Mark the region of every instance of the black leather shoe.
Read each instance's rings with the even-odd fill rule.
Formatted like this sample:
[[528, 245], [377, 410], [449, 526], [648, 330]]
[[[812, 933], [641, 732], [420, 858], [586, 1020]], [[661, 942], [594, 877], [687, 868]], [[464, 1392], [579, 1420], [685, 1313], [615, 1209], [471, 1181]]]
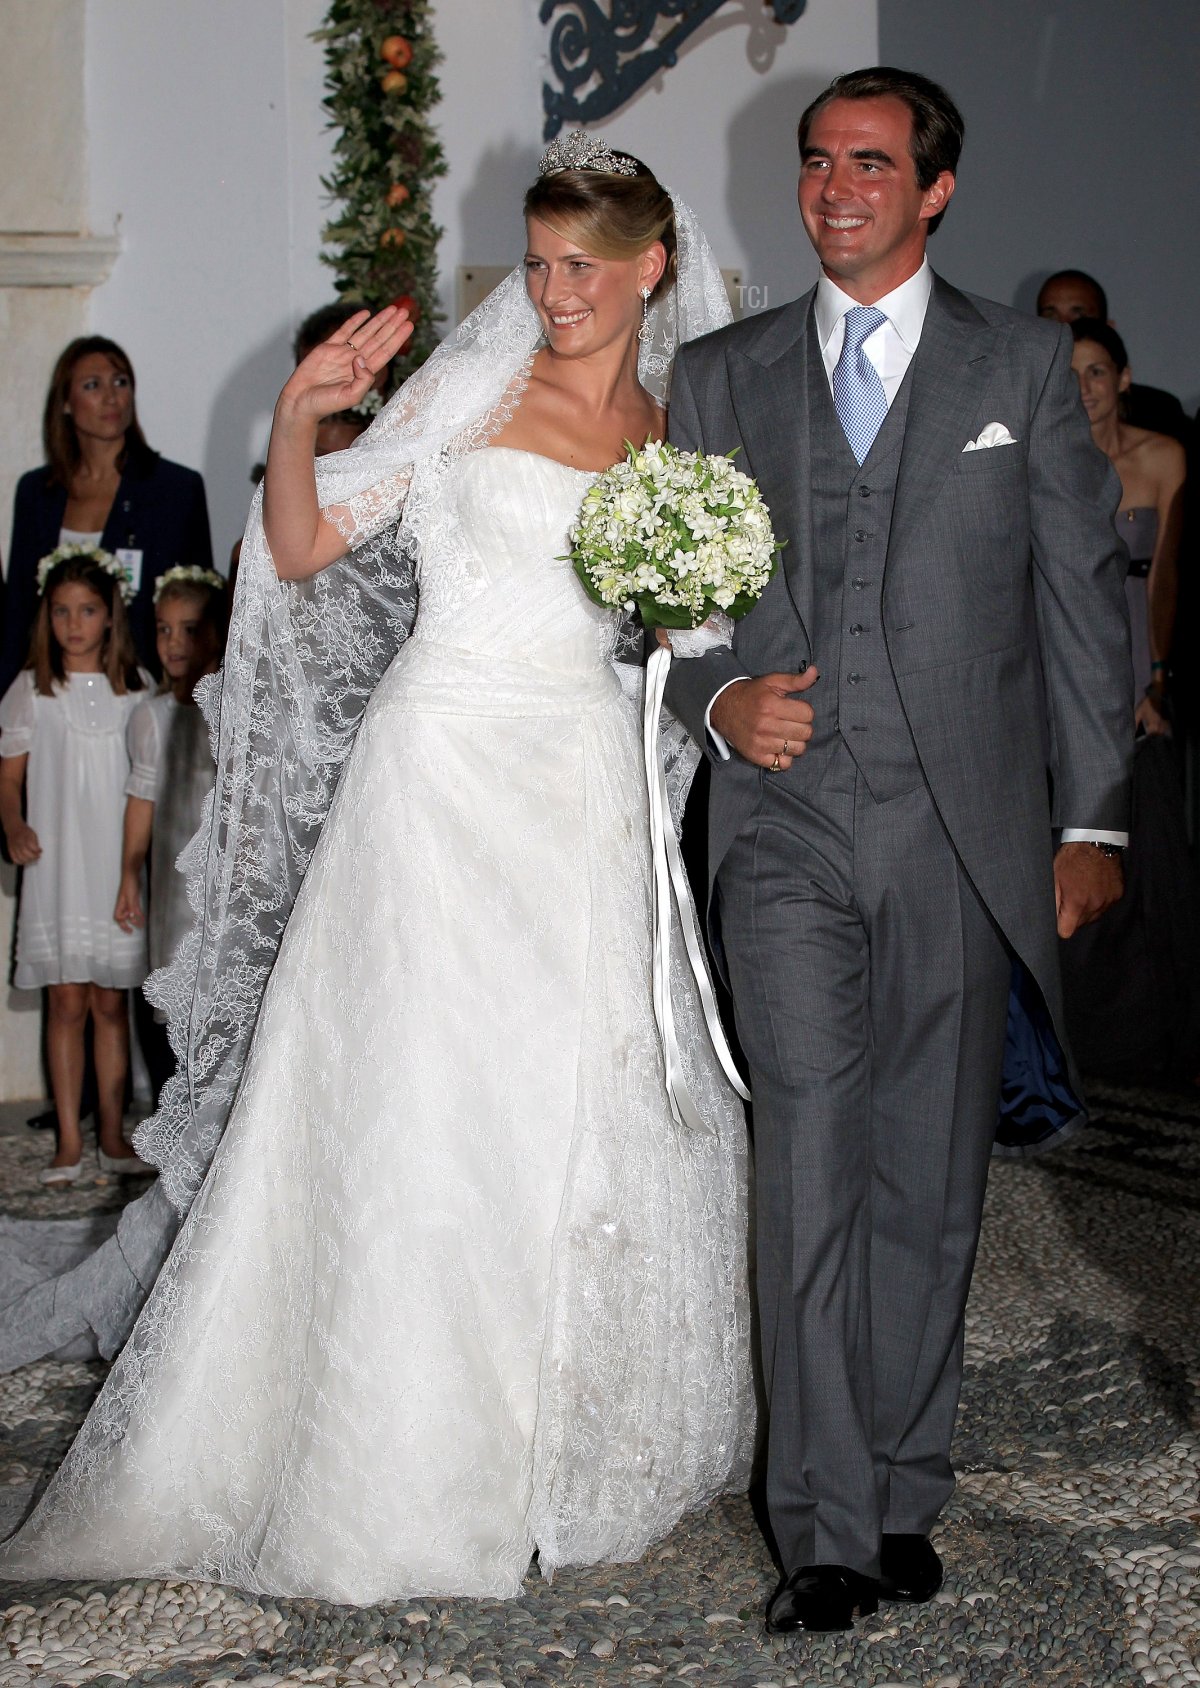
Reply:
[[941, 1560], [927, 1537], [919, 1534], [885, 1534], [881, 1543], [879, 1592], [883, 1599], [921, 1603], [928, 1601], [939, 1592], [943, 1583], [943, 1568]]
[[820, 1632], [852, 1629], [855, 1615], [865, 1616], [875, 1612], [878, 1606], [878, 1586], [874, 1580], [841, 1565], [813, 1565], [799, 1568], [788, 1576], [774, 1594], [767, 1608], [766, 1628], [769, 1633], [778, 1634], [799, 1631]]

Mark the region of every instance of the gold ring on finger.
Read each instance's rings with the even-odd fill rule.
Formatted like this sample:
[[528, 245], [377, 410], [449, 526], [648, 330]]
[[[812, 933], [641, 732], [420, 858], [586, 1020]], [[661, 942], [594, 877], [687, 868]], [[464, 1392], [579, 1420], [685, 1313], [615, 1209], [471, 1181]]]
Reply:
[[347, 339], [346, 345], [352, 349], [356, 350], [358, 349], [356, 344], [353, 340]]
[[780, 754], [785, 756], [790, 753], [790, 748], [789, 741], [785, 739]]
[[780, 771], [779, 753], [776, 753], [773, 758], [769, 771], [776, 773]]

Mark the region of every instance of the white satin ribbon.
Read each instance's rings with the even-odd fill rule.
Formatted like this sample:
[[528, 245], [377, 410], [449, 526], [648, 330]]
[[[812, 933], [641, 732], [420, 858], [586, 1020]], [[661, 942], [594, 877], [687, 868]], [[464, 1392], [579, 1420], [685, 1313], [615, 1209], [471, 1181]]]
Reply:
[[695, 921], [692, 900], [671, 815], [660, 748], [659, 727], [665, 686], [671, 661], [671, 650], [659, 645], [647, 663], [644, 714], [644, 760], [649, 806], [653, 869], [653, 1005], [663, 1049], [667, 1093], [675, 1123], [702, 1133], [711, 1133], [688, 1092], [675, 1029], [671, 990], [671, 900], [673, 892], [690, 967], [694, 976], [713, 1049], [730, 1084], [745, 1102], [751, 1098], [740, 1077], [727, 1043], [712, 990]]

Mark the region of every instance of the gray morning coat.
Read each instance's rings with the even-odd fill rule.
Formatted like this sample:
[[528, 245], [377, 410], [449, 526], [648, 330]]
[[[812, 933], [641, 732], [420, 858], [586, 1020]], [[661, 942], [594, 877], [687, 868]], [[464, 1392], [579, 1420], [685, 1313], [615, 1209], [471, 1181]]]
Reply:
[[[957, 290], [935, 276], [923, 333], [909, 373], [908, 411], [885, 562], [882, 621], [888, 659], [926, 781], [962, 864], [1008, 942], [1038, 984], [1063, 1043], [1052, 862], [1052, 828], [1128, 831], [1133, 740], [1128, 703], [1132, 683], [1124, 581], [1127, 559], [1112, 522], [1121, 491], [1113, 469], [1092, 441], [1071, 364], [1072, 341], [1068, 330]], [[809, 327], [815, 292], [681, 347], [673, 377], [669, 436], [679, 447], [721, 453], [740, 446], [738, 465], [757, 478], [785, 548], [781, 571], [753, 611], [736, 626], [733, 648], [673, 664], [665, 699], [714, 760], [709, 831], [710, 885], [737, 830], [754, 814], [765, 773], [735, 755], [726, 763], [713, 756], [703, 728], [704, 712], [717, 689], [733, 676], [796, 671], [822, 655], [811, 647], [814, 560], [809, 505], [808, 358], [817, 354]], [[1017, 443], [963, 453], [992, 421], [1003, 423]]]

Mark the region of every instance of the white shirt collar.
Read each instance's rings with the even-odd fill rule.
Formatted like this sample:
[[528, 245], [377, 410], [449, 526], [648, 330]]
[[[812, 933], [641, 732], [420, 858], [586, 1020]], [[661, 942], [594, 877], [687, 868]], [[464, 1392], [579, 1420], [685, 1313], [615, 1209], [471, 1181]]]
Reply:
[[[914, 353], [919, 343], [932, 289], [933, 274], [927, 256], [918, 270], [892, 291], [874, 302], [875, 307], [884, 312], [910, 355]], [[858, 304], [823, 273], [818, 280], [814, 310], [820, 346], [823, 352], [846, 312]]]

